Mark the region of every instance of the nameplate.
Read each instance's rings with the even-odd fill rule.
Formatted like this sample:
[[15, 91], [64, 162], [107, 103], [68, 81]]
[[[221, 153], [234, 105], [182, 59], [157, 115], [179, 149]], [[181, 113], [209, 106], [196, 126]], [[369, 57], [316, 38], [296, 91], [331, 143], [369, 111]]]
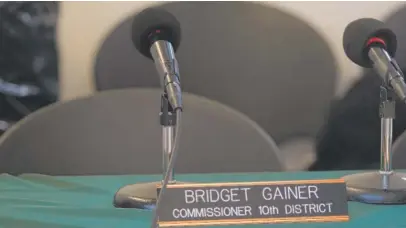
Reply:
[[184, 184], [169, 184], [158, 210], [159, 220], [159, 227], [173, 227], [192, 226], [258, 224], [285, 223], [310, 222], [340, 222], [349, 221], [346, 188], [344, 180], [340, 179], [330, 180], [311, 180], [289, 181], [261, 182], [219, 183]]

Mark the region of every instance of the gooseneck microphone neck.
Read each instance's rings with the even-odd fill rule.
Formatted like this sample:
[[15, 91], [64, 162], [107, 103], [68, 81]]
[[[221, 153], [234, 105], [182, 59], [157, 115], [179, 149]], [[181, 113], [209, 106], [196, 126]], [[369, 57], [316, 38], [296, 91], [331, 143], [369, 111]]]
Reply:
[[404, 81], [404, 76], [401, 70], [396, 61], [392, 58], [390, 56], [386, 50], [382, 48], [378, 47], [370, 47], [368, 53], [369, 57], [373, 63], [373, 67], [375, 71], [379, 74], [384, 81], [384, 84], [388, 86], [397, 95], [398, 99], [404, 102], [406, 101], [406, 85]]
[[179, 70], [177, 61], [175, 57], [175, 53], [171, 43], [167, 41], [163, 40], [158, 40], [153, 42], [151, 46], [150, 51], [160, 78], [160, 82], [164, 90], [167, 95], [169, 102], [174, 110], [178, 109], [182, 109], [182, 96], [181, 92]]

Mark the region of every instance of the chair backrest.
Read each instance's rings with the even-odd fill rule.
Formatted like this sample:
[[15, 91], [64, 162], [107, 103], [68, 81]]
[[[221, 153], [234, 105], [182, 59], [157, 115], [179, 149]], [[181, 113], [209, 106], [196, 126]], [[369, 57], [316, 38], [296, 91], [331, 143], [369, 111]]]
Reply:
[[406, 5], [403, 5], [398, 7], [395, 11], [387, 15], [384, 21], [386, 25], [394, 31], [397, 37], [397, 47], [396, 56], [395, 56], [398, 63], [402, 68], [406, 68], [406, 31], [404, 28], [404, 23], [406, 19]]
[[406, 169], [406, 131], [399, 136], [397, 138], [394, 142], [392, 148], [392, 154], [393, 152], [392, 159], [393, 160], [392, 162], [393, 168], [398, 169]]
[[[124, 89], [104, 92], [89, 97], [56, 104], [29, 115], [4, 134], [0, 143], [0, 171], [13, 174], [28, 173], [37, 173], [53, 175], [87, 175], [110, 174], [146, 174], [162, 172], [162, 130], [159, 120], [161, 89]], [[280, 171], [282, 167], [278, 149], [272, 139], [254, 122], [242, 114], [226, 106], [199, 96], [184, 93], [184, 105], [183, 124], [179, 155], [176, 167], [178, 173], [241, 172]]]
[[[176, 54], [180, 65], [183, 90], [218, 101], [243, 113], [256, 122], [274, 138], [277, 143], [292, 137], [307, 136], [315, 136], [323, 121], [335, 92], [335, 83], [337, 71], [334, 57], [326, 41], [304, 21], [283, 11], [268, 5], [248, 2], [173, 2], [163, 4], [161, 7], [174, 14], [182, 25], [182, 42]], [[134, 48], [130, 38], [132, 17], [130, 17], [115, 28], [102, 44], [96, 57], [95, 68], [96, 86], [98, 90], [134, 87], [160, 87], [156, 71], [152, 62], [139, 54]]]

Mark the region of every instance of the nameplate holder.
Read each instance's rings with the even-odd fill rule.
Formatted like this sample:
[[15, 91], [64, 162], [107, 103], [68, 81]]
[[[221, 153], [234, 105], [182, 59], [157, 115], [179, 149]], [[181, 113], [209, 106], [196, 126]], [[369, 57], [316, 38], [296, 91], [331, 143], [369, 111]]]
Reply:
[[197, 226], [222, 225], [262, 224], [285, 223], [326, 222], [344, 222], [349, 220], [346, 187], [343, 179], [331, 179], [327, 180], [304, 180], [290, 181], [256, 182], [216, 183], [181, 184], [169, 184], [158, 210], [159, 220], [159, 227], [174, 227]]

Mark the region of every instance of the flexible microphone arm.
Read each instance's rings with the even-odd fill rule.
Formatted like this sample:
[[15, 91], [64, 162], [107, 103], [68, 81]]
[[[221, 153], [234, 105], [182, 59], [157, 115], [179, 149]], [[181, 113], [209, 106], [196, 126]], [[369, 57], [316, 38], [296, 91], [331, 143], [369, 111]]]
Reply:
[[178, 63], [175, 57], [175, 53], [171, 43], [163, 40], [159, 40], [154, 42], [151, 46], [150, 51], [160, 78], [160, 82], [165, 92], [167, 93], [169, 102], [174, 110], [178, 109], [178, 108], [182, 109], [182, 95], [181, 91], [180, 82]]
[[378, 74], [383, 78], [385, 84], [390, 87], [400, 100], [404, 102], [406, 99], [406, 85], [404, 81], [404, 77], [402, 72], [400, 68], [394, 59], [390, 57], [386, 50], [381, 48], [375, 47], [371, 47], [368, 52], [369, 57], [373, 63], [373, 67]]

